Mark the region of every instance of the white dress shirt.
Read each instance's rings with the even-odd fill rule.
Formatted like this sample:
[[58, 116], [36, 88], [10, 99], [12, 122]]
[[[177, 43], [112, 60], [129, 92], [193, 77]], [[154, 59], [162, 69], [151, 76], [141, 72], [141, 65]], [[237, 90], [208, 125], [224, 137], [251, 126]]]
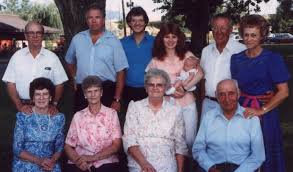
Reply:
[[216, 164], [220, 164], [225, 162], [234, 163], [240, 166], [234, 172], [253, 172], [260, 167], [265, 159], [265, 154], [262, 131], [261, 128], [259, 118], [255, 116], [251, 118], [245, 118], [243, 114], [245, 109], [239, 105], [233, 117], [229, 120], [225, 117], [220, 107], [219, 106], [207, 112], [201, 123], [200, 127], [193, 146], [193, 150], [192, 150], [194, 159], [196, 159], [200, 166], [207, 171], [211, 167]]
[[27, 47], [17, 51], [11, 58], [9, 62], [3, 77], [2, 80], [6, 82], [16, 83], [16, 89], [21, 99], [30, 99], [29, 94], [29, 88], [30, 82], [36, 78], [40, 77], [44, 77], [50, 79], [55, 85], [59, 85], [68, 80], [67, 76], [61, 63], [58, 57], [52, 52], [43, 48], [41, 49], [39, 54], [34, 58]]
[[230, 67], [230, 60], [232, 55], [240, 52], [246, 49], [245, 45], [231, 39], [230, 38], [226, 45], [221, 54], [218, 50], [215, 43], [211, 44], [207, 46], [203, 49], [200, 64], [205, 74], [205, 89], [206, 95], [211, 97], [215, 97], [216, 85], [222, 80], [231, 78]]

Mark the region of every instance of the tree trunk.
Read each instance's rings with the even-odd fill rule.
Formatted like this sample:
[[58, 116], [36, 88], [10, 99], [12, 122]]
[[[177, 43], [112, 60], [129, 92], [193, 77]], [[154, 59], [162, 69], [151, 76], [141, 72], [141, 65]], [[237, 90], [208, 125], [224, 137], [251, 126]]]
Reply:
[[192, 0], [192, 9], [190, 14], [188, 15], [187, 20], [187, 24], [188, 28], [192, 31], [191, 40], [191, 51], [195, 54], [200, 57], [201, 52], [203, 48], [207, 45], [207, 34], [209, 31], [209, 20], [210, 16], [209, 1], [207, 0]]
[[75, 34], [83, 30], [87, 29], [87, 26], [85, 20], [85, 11], [89, 5], [93, 3], [97, 3], [102, 9], [105, 9], [106, 4], [106, 0], [54, 0], [57, 7], [59, 11], [63, 26], [66, 41], [66, 45], [64, 46], [68, 47], [68, 45]]

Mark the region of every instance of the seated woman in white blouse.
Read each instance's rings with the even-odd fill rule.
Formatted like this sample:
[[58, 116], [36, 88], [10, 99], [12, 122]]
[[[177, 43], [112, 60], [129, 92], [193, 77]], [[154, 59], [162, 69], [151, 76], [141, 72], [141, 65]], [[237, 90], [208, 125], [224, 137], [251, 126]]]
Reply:
[[168, 75], [165, 71], [158, 69], [150, 69], [146, 74], [144, 79], [145, 87], [148, 97], [145, 99], [135, 102], [131, 101], [128, 108], [124, 130], [123, 143], [125, 151], [128, 156], [128, 166], [130, 172], [178, 172], [183, 172], [184, 155], [187, 155], [187, 148], [184, 137], [185, 133], [183, 117], [179, 106], [173, 105], [164, 99], [164, 93], [170, 85], [170, 79]]

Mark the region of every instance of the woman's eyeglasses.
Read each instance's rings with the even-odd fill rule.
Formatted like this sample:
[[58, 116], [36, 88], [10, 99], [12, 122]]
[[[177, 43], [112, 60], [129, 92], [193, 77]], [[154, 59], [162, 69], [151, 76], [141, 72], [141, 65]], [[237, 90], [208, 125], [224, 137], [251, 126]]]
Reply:
[[164, 88], [165, 86], [165, 84], [161, 83], [147, 83], [147, 86], [150, 88]]

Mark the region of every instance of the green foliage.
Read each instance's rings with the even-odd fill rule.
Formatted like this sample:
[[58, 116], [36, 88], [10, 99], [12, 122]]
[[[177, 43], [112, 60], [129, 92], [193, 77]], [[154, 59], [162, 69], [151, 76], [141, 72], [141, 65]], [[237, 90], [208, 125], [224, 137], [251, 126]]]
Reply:
[[277, 11], [276, 15], [272, 16], [270, 22], [272, 26], [272, 32], [288, 32], [293, 33], [293, 10], [290, 9], [293, 8], [293, 2], [290, 0], [281, 0], [281, 2], [278, 8], [277, 7]]
[[[234, 22], [238, 22], [240, 19], [240, 17], [251, 12], [259, 12], [260, 8], [259, 3], [263, 2], [267, 2], [270, 0], [210, 0], [209, 3], [209, 15], [211, 16], [216, 13], [223, 12], [230, 14]], [[181, 22], [186, 22], [180, 24], [188, 27], [192, 25], [193, 24], [190, 24], [196, 20], [191, 19], [187, 19], [192, 16], [196, 9], [200, 8], [201, 4], [200, 0], [153, 0], [154, 3], [159, 3], [162, 5], [154, 10], [159, 10], [162, 12], [167, 12], [165, 16], [163, 16], [163, 20], [172, 21], [178, 22], [177, 21], [175, 16], [182, 15], [186, 17], [180, 17], [186, 20], [181, 20]]]
[[29, 0], [4, 0], [4, 3], [6, 7], [5, 12], [6, 12], [18, 15], [25, 20], [29, 21], [31, 20], [35, 20], [39, 22], [44, 25], [57, 28], [62, 29], [62, 23], [60, 17], [59, 11], [54, 3], [52, 3], [48, 5], [38, 4], [31, 4]]
[[5, 11], [8, 11], [14, 14], [17, 14], [18, 13], [20, 8], [19, 5], [19, 0], [4, 0], [3, 3], [6, 7]]

